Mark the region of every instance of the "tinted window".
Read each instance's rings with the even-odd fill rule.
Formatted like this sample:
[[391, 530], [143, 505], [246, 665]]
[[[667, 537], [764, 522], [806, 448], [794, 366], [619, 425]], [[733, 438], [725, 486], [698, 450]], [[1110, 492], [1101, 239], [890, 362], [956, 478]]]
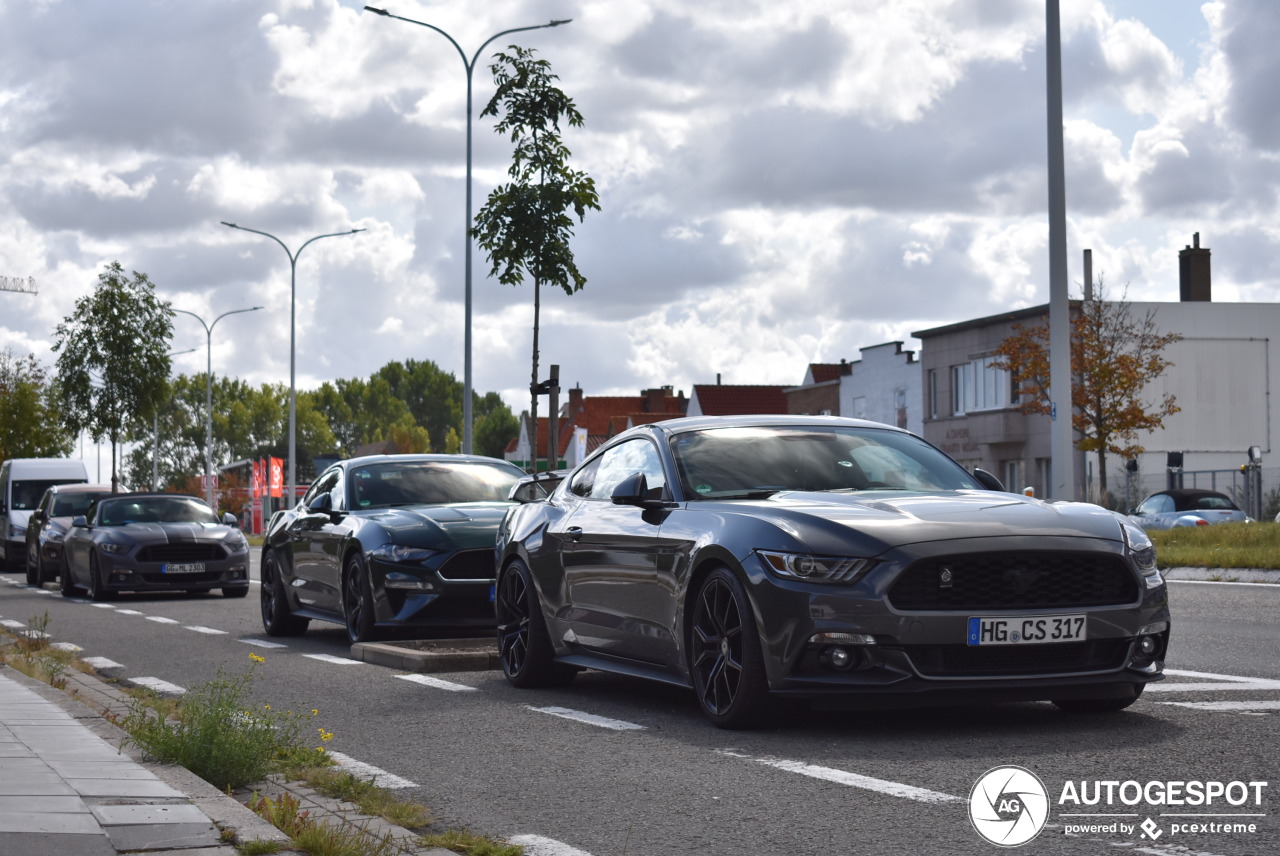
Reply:
[[97, 509], [97, 525], [109, 526], [136, 523], [219, 523], [216, 515], [206, 504], [196, 498], [177, 496], [147, 496], [100, 500]]
[[56, 479], [54, 480], [35, 480], [13, 481], [12, 486], [12, 503], [10, 507], [14, 510], [34, 510], [47, 490], [53, 486], [63, 484], [76, 483], [76, 480]]
[[[335, 468], [322, 474], [304, 495], [301, 504], [305, 507], [309, 507], [316, 497], [326, 493], [333, 493], [341, 478], [341, 469]], [[342, 508], [340, 497], [335, 495], [332, 499], [337, 503], [334, 508]]]
[[399, 461], [364, 465], [352, 469], [349, 478], [353, 509], [394, 507], [406, 505], [506, 501], [513, 485], [524, 474], [515, 466], [469, 461]]
[[622, 480], [636, 473], [643, 473], [646, 477], [648, 487], [653, 495], [659, 495], [666, 482], [656, 447], [647, 439], [634, 439], [608, 449], [601, 455], [599, 468], [588, 496], [608, 499]]
[[569, 489], [574, 495], [585, 497], [591, 495], [592, 490], [601, 461], [601, 457], [597, 457], [586, 464], [574, 474]]
[[1172, 497], [1166, 494], [1159, 494], [1149, 497], [1141, 503], [1137, 509], [1139, 513], [1165, 513], [1174, 511], [1174, 501]]
[[913, 435], [887, 430], [859, 428], [795, 426], [718, 428], [679, 434], [672, 443], [684, 490], [689, 498], [741, 497], [769, 491], [784, 490], [822, 491], [887, 489], [928, 491], [982, 488], [971, 475], [947, 456]]
[[87, 514], [89, 508], [93, 501], [103, 497], [110, 496], [110, 491], [100, 492], [79, 492], [53, 495], [51, 517], [73, 517]]

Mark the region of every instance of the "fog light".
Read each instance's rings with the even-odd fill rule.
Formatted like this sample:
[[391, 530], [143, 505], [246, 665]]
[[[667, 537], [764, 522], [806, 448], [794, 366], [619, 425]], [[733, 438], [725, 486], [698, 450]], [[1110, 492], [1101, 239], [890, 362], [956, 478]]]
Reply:
[[815, 634], [807, 641], [812, 645], [836, 644], [855, 645], [875, 645], [875, 639], [872, 635], [835, 632], [824, 632]]
[[839, 671], [849, 671], [861, 662], [862, 655], [859, 651], [840, 646], [829, 646], [822, 651], [819, 658], [819, 664], [830, 670]]
[[1156, 652], [1158, 645], [1157, 639], [1152, 636], [1142, 636], [1138, 642], [1138, 651], [1144, 656], [1150, 657]]

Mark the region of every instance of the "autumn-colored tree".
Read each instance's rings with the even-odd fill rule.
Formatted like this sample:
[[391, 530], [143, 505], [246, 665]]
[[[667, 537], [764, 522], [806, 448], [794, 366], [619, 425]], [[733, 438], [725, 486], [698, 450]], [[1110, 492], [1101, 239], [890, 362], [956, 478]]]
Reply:
[[[1148, 400], [1147, 387], [1173, 363], [1163, 355], [1167, 347], [1183, 338], [1177, 333], [1162, 333], [1156, 325], [1154, 310], [1136, 318], [1126, 300], [1108, 301], [1101, 280], [1093, 300], [1071, 301], [1072, 426], [1077, 436], [1076, 449], [1098, 453], [1100, 493], [1107, 495], [1107, 454], [1131, 459], [1144, 451], [1139, 435], [1162, 427], [1164, 418], [1180, 410], [1172, 393]], [[1048, 318], [1036, 326], [1014, 325], [1014, 332], [997, 348], [998, 366], [1011, 372], [1023, 413], [1049, 413], [1051, 409]]]

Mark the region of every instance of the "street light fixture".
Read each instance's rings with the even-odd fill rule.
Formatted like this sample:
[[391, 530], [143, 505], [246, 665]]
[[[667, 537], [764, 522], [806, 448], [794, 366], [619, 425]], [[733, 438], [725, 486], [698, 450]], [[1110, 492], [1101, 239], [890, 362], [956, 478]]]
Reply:
[[306, 240], [294, 254], [278, 237], [267, 232], [240, 226], [232, 222], [221, 221], [224, 226], [261, 235], [272, 239], [284, 249], [290, 261], [291, 269], [290, 347], [290, 386], [288, 448], [288, 497], [287, 502], [291, 506], [296, 497], [296, 270], [297, 260], [303, 250], [311, 243], [323, 238], [349, 235], [364, 231], [365, 229], [353, 229], [343, 232], [318, 235]]
[[481, 52], [493, 41], [505, 35], [518, 32], [555, 27], [569, 23], [572, 19], [552, 20], [548, 23], [505, 30], [495, 34], [482, 43], [469, 60], [458, 42], [446, 31], [431, 24], [392, 14], [386, 10], [365, 5], [364, 9], [378, 15], [426, 27], [444, 36], [455, 48], [463, 62], [467, 77], [466, 114], [466, 215], [464, 223], [465, 253], [464, 348], [463, 430], [462, 451], [469, 455], [472, 451], [472, 237], [471, 233], [472, 209], [472, 81], [475, 64]]
[[249, 308], [229, 311], [216, 317], [212, 323], [206, 323], [202, 317], [193, 312], [179, 309], [172, 309], [173, 312], [189, 315], [199, 321], [205, 329], [207, 334], [206, 409], [206, 425], [205, 466], [204, 473], [206, 493], [206, 500], [211, 508], [215, 508], [213, 485], [211, 476], [212, 434], [212, 383], [211, 362], [212, 330], [221, 319], [230, 315], [261, 310], [261, 305]]

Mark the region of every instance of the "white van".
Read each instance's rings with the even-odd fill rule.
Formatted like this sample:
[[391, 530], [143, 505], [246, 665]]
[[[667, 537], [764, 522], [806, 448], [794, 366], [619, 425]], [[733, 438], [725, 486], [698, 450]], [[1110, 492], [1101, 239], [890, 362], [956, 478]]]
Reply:
[[88, 483], [88, 472], [83, 460], [59, 459], [18, 458], [5, 460], [0, 466], [0, 523], [3, 527], [3, 537], [0, 541], [0, 569], [17, 572], [25, 570], [26, 550], [26, 531], [29, 518], [48, 488], [55, 484]]

